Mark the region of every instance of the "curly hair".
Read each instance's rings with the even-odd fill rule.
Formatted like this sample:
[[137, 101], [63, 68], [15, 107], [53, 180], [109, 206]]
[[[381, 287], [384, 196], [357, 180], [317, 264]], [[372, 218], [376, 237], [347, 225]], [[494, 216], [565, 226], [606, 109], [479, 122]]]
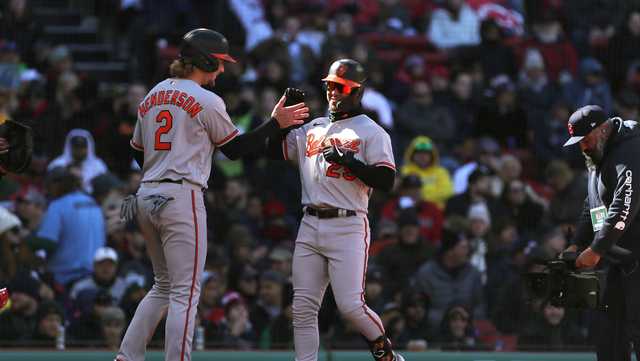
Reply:
[[194, 65], [189, 63], [185, 63], [184, 59], [176, 59], [171, 63], [169, 67], [170, 75], [173, 77], [181, 78], [185, 78], [192, 74], [194, 70]]

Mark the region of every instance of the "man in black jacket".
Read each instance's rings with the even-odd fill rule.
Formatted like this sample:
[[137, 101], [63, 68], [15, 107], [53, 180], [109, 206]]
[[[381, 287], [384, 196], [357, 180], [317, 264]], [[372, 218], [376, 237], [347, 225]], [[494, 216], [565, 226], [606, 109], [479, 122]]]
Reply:
[[[590, 104], [579, 109], [570, 116], [568, 127], [571, 137], [564, 146], [578, 143], [585, 157], [589, 173], [588, 194], [575, 236], [576, 244], [582, 251], [575, 262], [578, 268], [595, 267], [603, 256], [609, 261], [606, 285], [603, 291], [604, 310], [597, 325], [597, 350], [598, 360], [630, 360], [630, 341], [634, 344], [636, 358], [640, 359], [640, 273], [637, 266], [640, 255], [640, 224], [637, 220], [640, 196], [640, 130], [636, 121], [625, 121], [619, 118], [608, 118], [602, 108]], [[630, 250], [631, 254], [624, 257], [611, 251], [614, 245]]]

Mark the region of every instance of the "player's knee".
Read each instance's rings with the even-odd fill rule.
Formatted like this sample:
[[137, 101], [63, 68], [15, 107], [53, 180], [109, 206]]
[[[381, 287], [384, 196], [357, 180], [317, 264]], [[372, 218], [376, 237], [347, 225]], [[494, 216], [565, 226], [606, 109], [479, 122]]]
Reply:
[[336, 302], [338, 310], [345, 318], [350, 320], [353, 319], [357, 319], [364, 314], [364, 310], [365, 304], [359, 299], [354, 300], [342, 300]]
[[292, 306], [292, 316], [294, 325], [298, 325], [317, 322], [317, 318], [320, 306], [319, 302], [307, 296], [294, 296]]

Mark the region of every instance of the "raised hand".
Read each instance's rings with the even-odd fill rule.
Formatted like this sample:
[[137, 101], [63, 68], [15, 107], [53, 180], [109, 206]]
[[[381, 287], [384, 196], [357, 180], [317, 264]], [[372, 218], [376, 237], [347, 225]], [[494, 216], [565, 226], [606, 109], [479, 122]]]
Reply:
[[309, 117], [309, 108], [303, 103], [299, 103], [289, 106], [285, 106], [286, 97], [287, 96], [283, 95], [275, 106], [271, 114], [271, 118], [275, 118], [280, 128], [282, 129], [298, 125], [303, 124], [305, 119]]

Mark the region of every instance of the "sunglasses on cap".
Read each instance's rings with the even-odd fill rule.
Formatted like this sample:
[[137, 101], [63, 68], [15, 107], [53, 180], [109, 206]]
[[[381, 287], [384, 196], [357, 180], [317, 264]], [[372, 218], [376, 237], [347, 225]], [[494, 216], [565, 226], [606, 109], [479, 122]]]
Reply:
[[325, 81], [323, 85], [324, 90], [328, 92], [331, 91], [336, 90], [340, 93], [344, 95], [349, 95], [352, 91], [355, 88], [344, 84], [338, 83], [337, 82]]

